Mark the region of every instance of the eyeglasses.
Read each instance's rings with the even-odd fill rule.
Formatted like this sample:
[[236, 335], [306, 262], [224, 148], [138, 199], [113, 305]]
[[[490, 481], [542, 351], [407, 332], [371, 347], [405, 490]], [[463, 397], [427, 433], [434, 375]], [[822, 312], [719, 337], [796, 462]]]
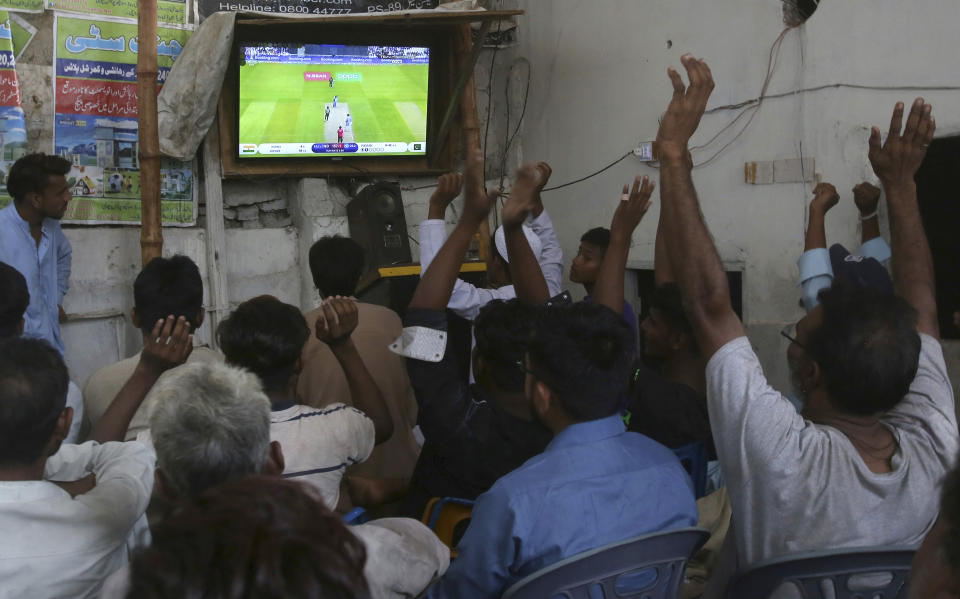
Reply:
[[805, 350], [805, 347], [797, 339], [797, 327], [796, 323], [792, 323], [785, 326], [780, 332], [781, 335], [792, 343], [796, 344], [796, 345]]

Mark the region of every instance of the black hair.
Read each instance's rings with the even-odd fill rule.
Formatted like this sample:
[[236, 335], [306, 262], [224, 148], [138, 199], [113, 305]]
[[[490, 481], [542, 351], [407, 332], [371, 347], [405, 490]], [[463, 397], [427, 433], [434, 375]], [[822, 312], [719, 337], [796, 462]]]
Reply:
[[19, 333], [19, 326], [29, 304], [29, 294], [27, 284], [23, 275], [10, 265], [0, 262], [0, 289], [4, 290], [0, 295], [0, 338], [15, 336]]
[[283, 390], [295, 371], [297, 361], [310, 334], [308, 326], [300, 310], [294, 306], [282, 302], [272, 296], [263, 295], [249, 300], [239, 305], [230, 316], [221, 323], [217, 330], [217, 339], [228, 363], [250, 370], [260, 378], [265, 391]]
[[65, 176], [71, 170], [71, 162], [59, 156], [40, 153], [33, 153], [22, 156], [14, 163], [8, 174], [6, 184], [7, 190], [16, 203], [21, 203], [29, 192], [42, 193], [48, 185], [50, 176], [61, 175]]
[[577, 421], [595, 420], [615, 414], [621, 405], [621, 397], [627, 384], [634, 355], [632, 334], [622, 318], [607, 307], [591, 302], [580, 302], [576, 304], [544, 307], [538, 311], [528, 348], [530, 363], [534, 376], [546, 384], [556, 393], [569, 415]]
[[131, 561], [128, 597], [139, 599], [179, 599], [190, 596], [213, 599], [293, 597], [335, 599], [368, 599], [370, 595], [363, 571], [366, 558], [365, 546], [336, 515], [325, 506], [319, 492], [304, 483], [273, 477], [260, 476], [238, 479], [208, 489], [194, 501], [180, 505], [153, 530], [151, 545], [140, 550]]
[[656, 286], [650, 298], [650, 308], [656, 310], [673, 330], [684, 333], [693, 338], [694, 333], [683, 307], [682, 296], [680, 288], [675, 282], [665, 282]]
[[195, 327], [202, 308], [203, 296], [203, 283], [198, 267], [188, 256], [176, 255], [169, 258], [157, 257], [151, 260], [139, 273], [134, 283], [134, 304], [143, 333], [150, 333], [158, 320], [165, 319], [169, 314], [177, 317], [182, 316]]
[[474, 332], [477, 352], [487, 366], [487, 371], [499, 389], [506, 392], [523, 392], [525, 375], [520, 365], [526, 353], [526, 343], [529, 338], [533, 309], [516, 299], [507, 301], [494, 300], [486, 304], [480, 311], [474, 322]]
[[610, 230], [603, 227], [596, 227], [589, 230], [582, 235], [580, 241], [583, 243], [588, 243], [600, 247], [605, 251], [610, 243]]
[[64, 411], [69, 380], [67, 369], [59, 352], [43, 340], [21, 337], [0, 340], [0, 465], [5, 466], [34, 464], [40, 458], [52, 435], [60, 414]]
[[355, 240], [337, 235], [320, 238], [311, 246], [309, 253], [309, 263], [314, 283], [322, 297], [341, 296], [351, 296], [355, 293], [359, 279], [363, 273], [365, 257], [364, 249]]
[[916, 312], [905, 300], [893, 294], [876, 292], [870, 289], [836, 280], [831, 287], [821, 291], [819, 297], [823, 312], [822, 325], [808, 335], [803, 347], [820, 367], [830, 399], [839, 410], [856, 415], [874, 415], [891, 409], [904, 397], [917, 372], [921, 342], [916, 329]]

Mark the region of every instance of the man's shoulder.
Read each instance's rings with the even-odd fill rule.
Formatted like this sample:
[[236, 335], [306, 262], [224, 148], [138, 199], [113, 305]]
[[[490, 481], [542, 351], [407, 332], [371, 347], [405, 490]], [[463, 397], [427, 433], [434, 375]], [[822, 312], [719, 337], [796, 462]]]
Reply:
[[101, 390], [104, 385], [110, 385], [118, 380], [121, 385], [130, 377], [136, 367], [140, 354], [138, 353], [130, 357], [102, 367], [91, 374], [83, 388], [83, 392], [85, 397], [90, 393], [94, 393]]

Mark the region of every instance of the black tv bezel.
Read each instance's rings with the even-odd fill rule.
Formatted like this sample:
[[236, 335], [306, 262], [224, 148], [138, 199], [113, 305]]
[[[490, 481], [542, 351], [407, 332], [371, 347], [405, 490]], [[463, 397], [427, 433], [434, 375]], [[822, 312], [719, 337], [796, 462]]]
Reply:
[[[306, 24], [288, 22], [274, 26], [251, 28], [241, 28], [239, 21], [233, 45], [233, 61], [238, 65], [233, 71], [232, 87], [235, 93], [233, 127], [237, 134], [237, 142], [233, 150], [233, 158], [240, 164], [248, 165], [276, 163], [282, 161], [289, 161], [293, 164], [315, 163], [322, 164], [348, 164], [357, 161], [361, 163], [377, 159], [386, 161], [418, 159], [433, 162], [436, 158], [437, 119], [434, 113], [438, 109], [438, 77], [442, 76], [440, 62], [435, 53], [441, 45], [435, 32], [427, 31], [414, 32], [391, 30], [374, 32], [365, 27], [342, 26], [337, 29], [310, 27]], [[428, 74], [426, 152], [419, 154], [370, 154], [346, 153], [286, 156], [241, 155], [239, 150], [240, 80], [239, 60], [241, 49], [245, 44], [282, 44], [390, 45], [429, 48], [430, 58]]]

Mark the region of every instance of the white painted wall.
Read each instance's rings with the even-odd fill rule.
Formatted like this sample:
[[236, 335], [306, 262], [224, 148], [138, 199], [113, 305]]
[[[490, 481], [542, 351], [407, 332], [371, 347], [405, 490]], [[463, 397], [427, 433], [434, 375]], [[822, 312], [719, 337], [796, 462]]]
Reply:
[[[782, 324], [799, 318], [796, 259], [802, 251], [806, 202], [810, 194], [801, 184], [749, 185], [743, 182], [743, 162], [798, 157], [815, 157], [818, 171], [841, 191], [841, 204], [828, 215], [828, 240], [856, 247], [859, 233], [850, 188], [870, 174], [866, 140], [872, 123], [886, 129], [894, 103], [922, 95], [933, 103], [939, 135], [960, 133], [960, 91], [935, 88], [960, 85], [960, 67], [955, 48], [955, 29], [960, 20], [960, 4], [954, 0], [824, 0], [809, 22], [786, 35], [769, 91], [770, 95], [823, 86], [831, 87], [766, 100], [746, 132], [710, 164], [693, 171], [704, 214], [724, 262], [744, 264], [744, 321], [773, 382], [786, 383], [785, 348], [775, 333]], [[533, 64], [533, 80], [523, 133], [523, 153], [526, 160], [545, 160], [553, 166], [551, 185], [576, 179], [612, 162], [640, 141], [653, 139], [671, 93], [666, 67], [681, 68], [679, 57], [687, 51], [708, 61], [717, 84], [708, 109], [758, 97], [772, 43], [784, 28], [780, 2], [773, 0], [550, 0], [521, 0], [520, 50]], [[547, 194], [545, 200], [558, 231], [569, 267], [581, 233], [592, 226], [608, 226], [621, 186], [639, 172], [657, 178], [657, 171], [632, 157], [589, 181]], [[655, 204], [635, 234], [630, 264], [647, 268], [652, 261], [659, 197], [655, 192]], [[737, 111], [719, 110], [705, 116], [691, 145], [705, 143], [732, 120]], [[708, 148], [694, 153], [695, 164], [703, 161], [731, 139], [744, 118]], [[957, 381], [960, 349], [948, 347]]]

